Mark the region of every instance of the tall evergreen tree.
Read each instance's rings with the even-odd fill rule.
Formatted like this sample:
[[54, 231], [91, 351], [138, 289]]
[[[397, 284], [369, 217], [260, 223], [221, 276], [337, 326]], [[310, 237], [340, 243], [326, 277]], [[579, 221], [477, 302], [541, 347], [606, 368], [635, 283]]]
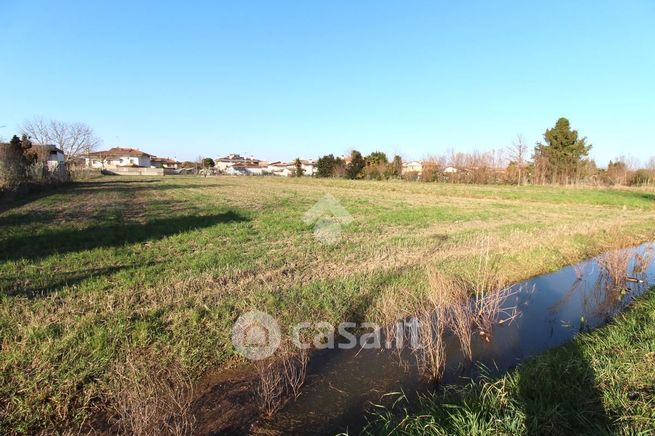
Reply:
[[539, 162], [542, 166], [541, 170], [545, 179], [551, 182], [558, 183], [574, 181], [578, 179], [583, 158], [587, 155], [592, 146], [591, 144], [587, 145], [586, 138], [580, 138], [577, 130], [571, 129], [569, 120], [563, 117], [558, 119], [554, 128], [547, 129], [544, 135], [544, 143], [538, 143], [535, 149], [535, 162]]
[[316, 165], [317, 171], [317, 177], [334, 177], [335, 157], [331, 154], [320, 157], [318, 160]]

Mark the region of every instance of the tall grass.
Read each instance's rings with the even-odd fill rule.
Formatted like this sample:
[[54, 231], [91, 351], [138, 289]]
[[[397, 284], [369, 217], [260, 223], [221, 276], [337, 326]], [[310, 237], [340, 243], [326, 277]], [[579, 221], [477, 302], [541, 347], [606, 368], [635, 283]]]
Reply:
[[[452, 333], [456, 335], [459, 341], [461, 349], [464, 355], [468, 360], [472, 360], [472, 354], [471, 343], [475, 317], [474, 314], [474, 307], [471, 303], [471, 297], [465, 284], [462, 280], [449, 277], [433, 269], [429, 274], [430, 295], [434, 297], [430, 300], [435, 301], [440, 305], [440, 309], [444, 322]], [[434, 296], [439, 296], [435, 300]]]

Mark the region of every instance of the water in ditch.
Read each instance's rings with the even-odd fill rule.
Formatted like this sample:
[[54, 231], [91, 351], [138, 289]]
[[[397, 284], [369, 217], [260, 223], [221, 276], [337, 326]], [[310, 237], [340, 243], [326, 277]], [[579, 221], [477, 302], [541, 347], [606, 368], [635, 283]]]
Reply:
[[[601, 268], [599, 257], [514, 285], [515, 293], [504, 304], [518, 307], [519, 315], [508, 325], [495, 325], [490, 343], [476, 333], [473, 338], [473, 366], [463, 358], [457, 339], [451, 336], [446, 338], [446, 367], [442, 383], [463, 383], [479, 375], [479, 367], [494, 375], [499, 375], [509, 370], [525, 359], [566, 343], [582, 330], [589, 330], [604, 324], [655, 283], [655, 263], [651, 261], [655, 251], [655, 242], [625, 250], [631, 255], [625, 275], [624, 289], [620, 292], [608, 285]], [[414, 359], [406, 352], [402, 360], [394, 350], [357, 349], [333, 349], [319, 351], [312, 356], [305, 385], [299, 398], [288, 403], [265, 428], [291, 434], [333, 434], [347, 431], [355, 435], [366, 423], [366, 411], [374, 404], [378, 404], [385, 393], [404, 391], [410, 397], [435, 387], [420, 374]]]

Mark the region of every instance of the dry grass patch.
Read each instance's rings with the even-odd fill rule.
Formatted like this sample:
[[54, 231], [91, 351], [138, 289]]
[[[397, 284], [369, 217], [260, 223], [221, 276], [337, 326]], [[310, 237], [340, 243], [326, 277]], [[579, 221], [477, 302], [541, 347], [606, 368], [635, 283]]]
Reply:
[[116, 363], [112, 368], [112, 376], [109, 382], [106, 395], [113, 413], [111, 421], [116, 429], [121, 433], [146, 436], [155, 434], [168, 435], [193, 435], [195, 419], [190, 411], [193, 397], [193, 383], [178, 363], [163, 360], [161, 355], [146, 349], [130, 351], [121, 362]]

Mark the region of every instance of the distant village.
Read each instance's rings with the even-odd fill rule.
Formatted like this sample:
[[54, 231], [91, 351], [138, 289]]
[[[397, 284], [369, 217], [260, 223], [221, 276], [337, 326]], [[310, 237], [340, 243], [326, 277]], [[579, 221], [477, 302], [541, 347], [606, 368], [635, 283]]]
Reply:
[[[483, 184], [573, 184], [642, 186], [655, 184], [655, 156], [647, 163], [621, 156], [601, 168], [588, 155], [591, 145], [573, 129], [566, 118], [559, 118], [554, 127], [545, 130], [543, 143], [539, 142], [533, 147], [529, 146], [522, 135], [518, 135], [511, 145], [502, 149], [483, 152], [463, 152], [452, 149], [441, 155], [428, 155], [426, 159], [406, 161], [399, 155], [389, 156], [380, 151], [373, 151], [364, 157], [357, 149], [344, 156], [330, 154], [313, 158], [297, 158], [292, 161], [267, 161], [251, 155], [232, 154], [216, 157], [200, 157], [194, 162], [189, 161], [181, 162], [174, 158], [158, 156], [136, 148], [118, 147], [95, 151], [101, 142], [90, 127], [79, 123], [66, 123], [37, 119], [25, 122], [21, 129], [21, 137], [16, 135], [7, 143], [0, 143], [0, 189], [13, 190], [27, 182], [49, 183], [93, 176], [94, 173], [137, 176], [159, 176], [181, 174], [242, 176], [319, 177], [376, 180], [402, 179], [410, 181]], [[59, 139], [55, 132], [68, 132], [63, 141]]]
[[[110, 173], [130, 175], [184, 174], [197, 172], [210, 175], [255, 176], [262, 176], [269, 175], [287, 177], [295, 176], [299, 166], [304, 176], [314, 176], [317, 172], [317, 160], [311, 159], [299, 159], [299, 162], [267, 161], [256, 158], [252, 156], [246, 157], [236, 154], [230, 154], [215, 159], [209, 158], [205, 159], [201, 162], [182, 162], [166, 157], [159, 157], [134, 148], [126, 148], [116, 147], [108, 150], [88, 153], [83, 159], [83, 164], [88, 168], [99, 169]], [[422, 163], [418, 161], [402, 163], [403, 172], [411, 172], [420, 174], [422, 170]], [[348, 155], [339, 158], [345, 163], [349, 163], [352, 156]], [[456, 172], [456, 168], [448, 168], [448, 172]], [[204, 161], [212, 162], [208, 164]]]

